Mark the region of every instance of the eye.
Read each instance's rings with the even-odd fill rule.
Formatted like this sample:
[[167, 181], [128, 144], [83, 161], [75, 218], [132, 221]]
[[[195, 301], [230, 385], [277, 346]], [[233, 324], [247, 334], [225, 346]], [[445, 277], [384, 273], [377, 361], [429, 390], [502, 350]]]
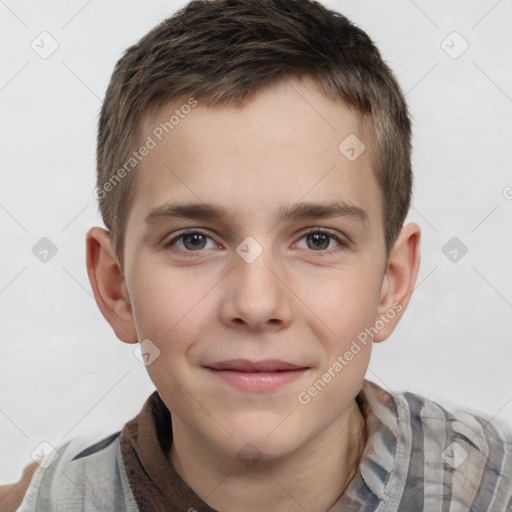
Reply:
[[[169, 241], [164, 243], [163, 247], [173, 252], [189, 253], [198, 252], [204, 249], [219, 247], [208, 234], [199, 230], [191, 230], [180, 233]], [[329, 255], [337, 251], [341, 248], [347, 247], [348, 243], [332, 233], [320, 228], [313, 228], [303, 235], [299, 240], [306, 239], [306, 248], [319, 253], [318, 256]], [[333, 240], [337, 244], [334, 248], [328, 249], [332, 244]], [[208, 247], [208, 240], [213, 244]]]
[[179, 251], [186, 252], [195, 252], [206, 248], [207, 242], [208, 239], [212, 241], [213, 245], [216, 246], [208, 235], [201, 231], [195, 230], [193, 231], [183, 232], [164, 244], [164, 247], [172, 250], [175, 246]]
[[[315, 252], [319, 252], [323, 255], [334, 253], [342, 247], [346, 247], [347, 243], [332, 233], [323, 229], [317, 228], [313, 228], [300, 238], [306, 240], [307, 249], [311, 249]], [[326, 250], [331, 244], [332, 240], [338, 244], [333, 248]]]

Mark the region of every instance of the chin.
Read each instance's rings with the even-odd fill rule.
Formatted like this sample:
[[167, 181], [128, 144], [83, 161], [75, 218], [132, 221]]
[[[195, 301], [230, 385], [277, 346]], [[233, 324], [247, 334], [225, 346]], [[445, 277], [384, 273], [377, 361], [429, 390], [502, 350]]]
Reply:
[[250, 421], [246, 419], [231, 423], [230, 431], [239, 433], [234, 438], [230, 438], [228, 452], [247, 466], [253, 466], [258, 462], [273, 461], [288, 456], [301, 446], [305, 431], [296, 424], [296, 419], [288, 418], [286, 414], [266, 414], [257, 418], [253, 416]]

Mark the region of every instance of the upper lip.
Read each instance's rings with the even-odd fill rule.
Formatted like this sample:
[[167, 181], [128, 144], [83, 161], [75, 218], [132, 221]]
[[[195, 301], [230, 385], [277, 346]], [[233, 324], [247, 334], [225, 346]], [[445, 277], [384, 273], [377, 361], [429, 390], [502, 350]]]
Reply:
[[287, 370], [305, 369], [306, 367], [275, 359], [270, 359], [259, 361], [252, 361], [245, 359], [230, 359], [206, 365], [207, 368], [218, 370], [231, 370], [249, 372], [269, 372]]

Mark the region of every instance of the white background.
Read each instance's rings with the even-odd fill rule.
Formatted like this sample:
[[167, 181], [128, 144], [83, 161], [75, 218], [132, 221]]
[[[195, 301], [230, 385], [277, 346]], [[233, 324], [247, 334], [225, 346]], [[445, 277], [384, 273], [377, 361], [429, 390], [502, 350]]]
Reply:
[[[0, 77], [2, 186], [0, 190], [1, 262], [0, 285], [1, 331], [0, 384], [0, 483], [17, 480], [36, 446], [44, 439], [55, 446], [76, 436], [108, 434], [120, 430], [125, 422], [134, 417], [154, 388], [143, 365], [133, 356], [134, 346], [121, 343], [102, 317], [92, 296], [85, 265], [85, 233], [93, 225], [103, 226], [93, 195], [95, 168], [95, 138], [98, 113], [113, 67], [123, 50], [183, 4], [167, 1], [4, 1], [0, 3], [2, 68]], [[416, 290], [406, 314], [391, 338], [374, 348], [368, 378], [393, 391], [409, 390], [446, 403], [478, 410], [512, 423], [512, 199], [512, 171], [512, 0], [404, 1], [354, 1], [324, 2], [349, 17], [370, 35], [400, 80], [413, 116], [415, 191], [409, 219], [422, 227], [422, 262]], [[48, 31], [60, 46], [48, 59], [42, 59], [30, 46], [42, 31]], [[469, 48], [455, 60], [444, 51], [441, 43], [455, 30], [469, 43]], [[59, 250], [47, 264], [37, 260], [31, 249], [43, 237], [48, 237]], [[469, 248], [467, 254], [454, 264], [440, 250], [455, 235]], [[446, 42], [456, 53], [463, 41], [452, 35]]]

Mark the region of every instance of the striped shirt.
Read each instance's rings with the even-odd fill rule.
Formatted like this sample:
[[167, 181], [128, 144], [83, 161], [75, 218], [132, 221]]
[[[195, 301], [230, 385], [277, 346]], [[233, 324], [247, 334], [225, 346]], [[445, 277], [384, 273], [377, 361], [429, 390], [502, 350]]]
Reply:
[[[328, 512], [376, 511], [431, 512], [512, 512], [512, 431], [489, 417], [460, 410], [448, 410], [435, 402], [412, 393], [390, 393], [366, 379], [356, 400], [366, 421], [367, 439], [357, 472], [344, 492]], [[44, 459], [32, 479], [18, 512], [42, 512], [46, 511], [85, 512], [109, 511], [122, 512], [169, 510], [184, 512], [215, 512], [178, 475], [166, 457], [172, 440], [168, 435], [172, 430], [170, 413], [156, 391], [148, 398], [139, 414], [125, 425], [121, 431], [100, 440], [75, 439], [58, 447], [56, 460]]]

